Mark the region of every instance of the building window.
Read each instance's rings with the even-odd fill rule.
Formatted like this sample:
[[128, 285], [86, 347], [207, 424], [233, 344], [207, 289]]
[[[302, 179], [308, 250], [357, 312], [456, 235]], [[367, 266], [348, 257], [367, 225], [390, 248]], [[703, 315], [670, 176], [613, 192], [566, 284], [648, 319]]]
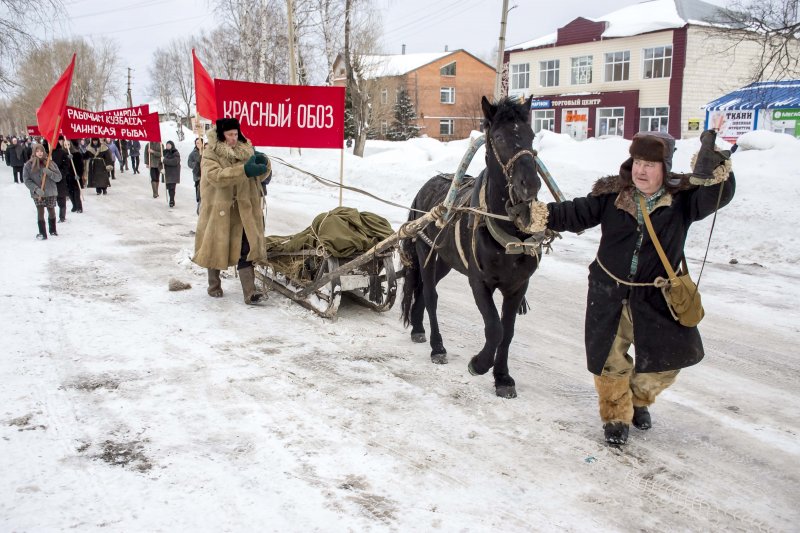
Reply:
[[542, 61], [539, 63], [540, 67], [540, 86], [545, 87], [559, 86], [559, 78], [560, 60], [550, 60], [548, 61]]
[[629, 51], [605, 53], [605, 81], [608, 82], [628, 80], [629, 79], [630, 57], [630, 52]]
[[380, 98], [381, 105], [382, 104], [387, 104], [388, 102], [388, 89], [383, 88], [385, 89], [381, 89]]
[[454, 132], [454, 119], [440, 119], [440, 136], [452, 136]]
[[669, 107], [649, 107], [649, 108], [640, 108], [640, 122], [639, 131], [653, 131], [668, 132]]
[[440, 102], [447, 104], [455, 104], [455, 87], [442, 87], [440, 90]]
[[548, 109], [546, 110], [533, 110], [533, 128], [535, 134], [543, 130], [554, 131], [555, 117], [555, 109]]
[[643, 78], [646, 79], [671, 77], [672, 50], [672, 46], [666, 46], [644, 49], [643, 54]]
[[515, 64], [511, 65], [511, 90], [518, 90], [529, 89], [530, 85], [530, 66], [527, 62], [523, 64]]
[[571, 59], [572, 64], [571, 75], [571, 85], [588, 84], [592, 83], [592, 56], [583, 56], [581, 57], [575, 57]]
[[386, 135], [388, 131], [388, 122], [386, 121], [381, 121], [380, 127], [380, 131], [382, 136], [386, 136]]
[[597, 110], [598, 118], [598, 126], [597, 130], [599, 136], [604, 136], [608, 135], [615, 136], [623, 136], [624, 126], [624, 108], [620, 107], [614, 108], [600, 108]]
[[457, 63], [453, 62], [443, 66], [440, 70], [440, 75], [445, 76], [455, 76], [456, 74], [456, 64]]

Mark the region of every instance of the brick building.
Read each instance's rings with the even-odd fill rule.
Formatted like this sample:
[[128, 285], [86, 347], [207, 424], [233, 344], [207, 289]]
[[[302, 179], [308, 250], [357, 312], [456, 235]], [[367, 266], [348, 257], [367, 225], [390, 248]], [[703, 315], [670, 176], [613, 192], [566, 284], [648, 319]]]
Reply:
[[[483, 95], [492, 96], [496, 69], [466, 51], [459, 49], [451, 52], [370, 56], [361, 58], [367, 69], [367, 77], [372, 80], [371, 88], [372, 114], [370, 122], [373, 126], [375, 137], [384, 139], [394, 119], [394, 111], [400, 89], [405, 89], [413, 104], [421, 134], [444, 141], [467, 137], [471, 130], [480, 128], [482, 114], [480, 102]], [[333, 64], [333, 85], [346, 86], [346, 74], [344, 61], [341, 54]]]
[[677, 139], [699, 135], [705, 116], [702, 106], [717, 97], [743, 85], [750, 78], [752, 65], [757, 61], [758, 51], [754, 43], [740, 43], [732, 53], [733, 44], [722, 27], [712, 21], [720, 19], [719, 7], [697, 0], [650, 0], [621, 9], [596, 19], [576, 18], [554, 33], [505, 49], [504, 84], [509, 95], [534, 96], [532, 118], [535, 131], [543, 129], [569, 134], [577, 139], [609, 135], [632, 137], [638, 130], [666, 130]]

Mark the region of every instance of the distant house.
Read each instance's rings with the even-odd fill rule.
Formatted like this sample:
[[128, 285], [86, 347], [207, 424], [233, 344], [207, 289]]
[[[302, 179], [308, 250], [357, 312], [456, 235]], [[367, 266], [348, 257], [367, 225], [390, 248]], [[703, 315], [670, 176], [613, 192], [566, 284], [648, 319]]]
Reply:
[[579, 17], [548, 35], [505, 49], [504, 84], [509, 95], [534, 95], [532, 118], [535, 131], [545, 129], [570, 135], [577, 139], [613, 135], [631, 138], [638, 130], [666, 130], [676, 138], [697, 136], [704, 118], [703, 106], [714, 98], [741, 86], [749, 80], [750, 69], [757, 60], [758, 51], [753, 43], [743, 43], [735, 47], [721, 25], [719, 8], [699, 0], [652, 0], [639, 3], [594, 19]]
[[[401, 90], [405, 89], [413, 104], [420, 133], [443, 141], [467, 137], [472, 129], [479, 129], [482, 116], [480, 101], [483, 95], [492, 96], [496, 69], [464, 50], [458, 50], [439, 53], [361, 56], [361, 62], [366, 65], [367, 77], [376, 81], [371, 91], [372, 111], [371, 124], [375, 138], [385, 138], [394, 120], [395, 105]], [[346, 86], [346, 74], [344, 60], [341, 55], [334, 61], [332, 85]]]

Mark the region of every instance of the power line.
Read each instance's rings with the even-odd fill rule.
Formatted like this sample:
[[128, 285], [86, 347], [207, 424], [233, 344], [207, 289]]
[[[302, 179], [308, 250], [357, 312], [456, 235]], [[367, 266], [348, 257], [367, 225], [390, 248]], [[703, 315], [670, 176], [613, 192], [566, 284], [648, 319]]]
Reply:
[[131, 31], [155, 27], [191, 20], [194, 20], [200, 18], [207, 18], [211, 14], [203, 14], [197, 16], [178, 19], [163, 22], [159, 23], [136, 27], [110, 31], [93, 33], [89, 34], [85, 34], [85, 36], [89, 37], [106, 35], [110, 34], [114, 34]]

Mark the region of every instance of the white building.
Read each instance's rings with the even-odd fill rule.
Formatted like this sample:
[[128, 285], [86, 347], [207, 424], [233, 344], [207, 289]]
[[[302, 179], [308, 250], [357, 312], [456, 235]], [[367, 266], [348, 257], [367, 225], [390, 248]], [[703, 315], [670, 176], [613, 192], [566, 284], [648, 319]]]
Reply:
[[533, 96], [533, 123], [535, 131], [543, 129], [569, 134], [578, 139], [608, 135], [618, 135], [630, 138], [639, 130], [665, 130], [677, 138], [698, 135], [705, 119], [704, 104], [747, 83], [757, 56], [756, 46], [751, 43], [740, 43], [733, 54], [724, 28], [712, 21], [719, 20], [719, 8], [699, 0], [650, 0], [624, 8], [595, 19], [579, 17], [550, 34], [507, 48], [505, 52], [504, 84], [509, 95]]

